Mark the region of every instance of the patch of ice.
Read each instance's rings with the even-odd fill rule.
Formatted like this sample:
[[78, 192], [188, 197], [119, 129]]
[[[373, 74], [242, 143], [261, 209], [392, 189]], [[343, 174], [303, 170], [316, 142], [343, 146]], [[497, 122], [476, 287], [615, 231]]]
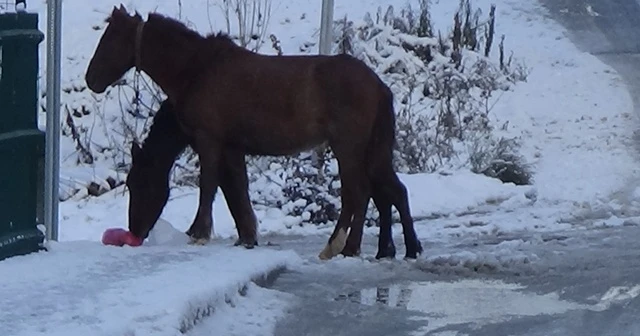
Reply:
[[[425, 312], [430, 317], [424, 318], [428, 324], [414, 334], [419, 335], [447, 326], [459, 324], [469, 324], [473, 329], [488, 324], [503, 322], [517, 316], [529, 316], [561, 314], [572, 310], [589, 309], [589, 306], [559, 299], [558, 293], [550, 293], [543, 295], [521, 291], [527, 287], [516, 284], [499, 281], [471, 280], [463, 280], [454, 282], [429, 282], [415, 283], [408, 286], [410, 293], [407, 303], [407, 309]], [[434, 306], [432, 302], [442, 303]]]

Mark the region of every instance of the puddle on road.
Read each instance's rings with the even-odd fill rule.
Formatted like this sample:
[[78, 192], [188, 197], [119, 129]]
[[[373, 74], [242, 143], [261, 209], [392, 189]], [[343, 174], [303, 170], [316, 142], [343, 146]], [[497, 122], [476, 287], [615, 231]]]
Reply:
[[496, 281], [473, 280], [469, 279], [456, 282], [415, 282], [382, 287], [365, 289], [336, 297], [335, 301], [346, 301], [366, 305], [380, 305], [422, 312], [428, 316], [425, 320], [426, 325], [417, 335], [429, 332], [450, 325], [470, 323], [478, 327], [483, 325], [502, 322], [506, 321], [513, 317], [518, 317], [561, 314], [572, 310], [586, 310], [601, 311], [606, 309], [612, 304], [640, 295], [640, 285], [621, 291], [616, 291], [624, 294], [612, 296], [611, 290], [598, 299], [594, 298], [595, 303], [591, 305], [561, 300], [556, 292], [542, 295], [523, 291], [526, 287], [521, 285]]

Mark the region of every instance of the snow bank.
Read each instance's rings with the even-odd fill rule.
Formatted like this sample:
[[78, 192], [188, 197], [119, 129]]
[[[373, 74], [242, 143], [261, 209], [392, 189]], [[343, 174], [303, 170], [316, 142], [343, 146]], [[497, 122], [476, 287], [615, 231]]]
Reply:
[[406, 185], [409, 191], [411, 209], [414, 217], [433, 217], [446, 216], [450, 214], [456, 214], [461, 215], [467, 212], [482, 211], [483, 207], [500, 208], [505, 209], [532, 204], [536, 201], [536, 189], [531, 186], [518, 186], [511, 184], [504, 184], [499, 180], [465, 171], [461, 171], [450, 175], [434, 174], [426, 174], [400, 175], [401, 179]]
[[215, 314], [209, 318], [205, 319], [186, 334], [190, 336], [231, 335], [272, 336], [278, 319], [285, 315], [292, 304], [295, 296], [287, 293], [260, 287], [250, 283], [245, 296], [239, 296], [234, 300], [233, 305], [224, 305], [217, 309]]
[[[536, 189], [531, 186], [518, 186], [502, 183], [498, 180], [467, 172], [461, 172], [449, 176], [433, 174], [399, 175], [409, 190], [409, 199], [413, 215], [417, 218], [428, 218], [455, 217], [471, 214], [485, 213], [498, 210], [507, 211], [528, 206], [536, 202]], [[127, 227], [127, 219], [128, 193], [120, 188], [97, 198], [61, 203], [61, 214], [60, 237], [61, 241], [74, 240], [87, 240], [98, 241], [103, 230], [112, 227]], [[196, 213], [198, 202], [198, 190], [190, 188], [172, 189], [171, 197], [161, 216], [183, 232], [189, 228]], [[256, 212], [260, 221], [259, 226], [259, 234], [279, 233], [284, 234], [309, 234], [333, 230], [334, 224], [319, 226], [305, 226], [299, 221], [293, 226], [279, 209], [256, 207]], [[222, 193], [218, 193], [214, 203], [214, 234], [219, 238], [233, 238], [237, 236], [235, 225]]]
[[221, 309], [229, 313], [237, 300], [252, 300], [257, 289], [249, 283], [253, 280], [263, 281], [267, 276], [301, 261], [295, 253], [288, 251], [277, 251], [260, 248], [253, 250], [216, 245], [203, 247], [187, 246], [180, 248], [155, 247], [127, 248], [105, 247], [93, 242], [56, 243], [50, 252], [8, 259], [0, 263], [0, 306], [7, 307], [0, 315], [1, 334], [6, 336], [69, 335], [180, 335], [192, 329], [195, 323]]
[[[630, 145], [637, 118], [633, 113], [633, 102], [620, 74], [594, 56], [580, 50], [570, 41], [564, 28], [550, 19], [536, 1], [520, 2], [507, 1], [503, 4], [498, 4], [496, 30], [507, 33], [505, 43], [508, 49], [514, 51], [517, 57], [523, 58], [532, 70], [527, 82], [519, 84], [517, 89], [501, 97], [495, 108], [494, 119], [509, 122], [509, 134], [522, 137], [526, 157], [535, 164], [535, 182], [539, 198], [565, 203], [564, 207], [575, 203], [608, 203], [613, 193], [625, 188], [636, 172], [637, 160]], [[473, 2], [477, 6], [484, 6], [491, 1], [478, 0]]]

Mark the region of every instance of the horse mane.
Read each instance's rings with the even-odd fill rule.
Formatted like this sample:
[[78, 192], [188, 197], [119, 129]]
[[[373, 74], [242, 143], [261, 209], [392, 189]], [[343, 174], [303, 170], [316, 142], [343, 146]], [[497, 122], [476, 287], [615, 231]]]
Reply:
[[206, 50], [206, 53], [198, 53], [198, 57], [205, 57], [209, 61], [214, 57], [224, 57], [230, 54], [245, 53], [252, 53], [252, 52], [236, 44], [229, 35], [223, 32], [211, 33], [205, 36], [188, 27], [183, 23], [173, 18], [157, 13], [148, 13], [148, 21], [162, 30], [174, 32], [179, 38], [183, 38], [188, 40], [193, 39], [204, 42], [200, 46], [201, 50]]
[[228, 34], [221, 31], [217, 33], [211, 33], [206, 36], [207, 41], [216, 43], [221, 44], [226, 44], [230, 46], [238, 46], [235, 43]]
[[204, 38], [201, 34], [194, 30], [189, 28], [183, 23], [173, 18], [157, 13], [149, 13], [148, 16], [147, 22], [152, 23], [157, 26], [165, 28], [169, 31], [174, 31], [178, 33], [185, 38], [189, 38], [202, 39]]
[[231, 56], [228, 54], [237, 55], [238, 53], [247, 54], [253, 54], [253, 52], [235, 43], [229, 35], [223, 32], [216, 33], [211, 33], [206, 36], [204, 45], [210, 53], [210, 57], [214, 55], [220, 57]]

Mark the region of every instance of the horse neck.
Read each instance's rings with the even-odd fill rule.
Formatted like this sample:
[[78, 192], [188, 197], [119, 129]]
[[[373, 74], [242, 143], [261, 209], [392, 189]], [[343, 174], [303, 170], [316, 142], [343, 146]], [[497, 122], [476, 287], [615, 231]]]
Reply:
[[140, 70], [145, 72], [154, 82], [160, 86], [165, 93], [172, 100], [183, 91], [183, 84], [189, 81], [182, 80], [186, 76], [190, 76], [183, 71], [189, 64], [190, 59], [194, 56], [201, 41], [197, 36], [183, 36], [185, 35], [153, 22], [149, 20], [145, 25], [141, 38], [140, 45]]
[[183, 135], [179, 129], [161, 129], [152, 127], [144, 143], [143, 148], [144, 155], [148, 157], [152, 157], [157, 168], [169, 173], [177, 157], [188, 145], [188, 140], [185, 135]]

